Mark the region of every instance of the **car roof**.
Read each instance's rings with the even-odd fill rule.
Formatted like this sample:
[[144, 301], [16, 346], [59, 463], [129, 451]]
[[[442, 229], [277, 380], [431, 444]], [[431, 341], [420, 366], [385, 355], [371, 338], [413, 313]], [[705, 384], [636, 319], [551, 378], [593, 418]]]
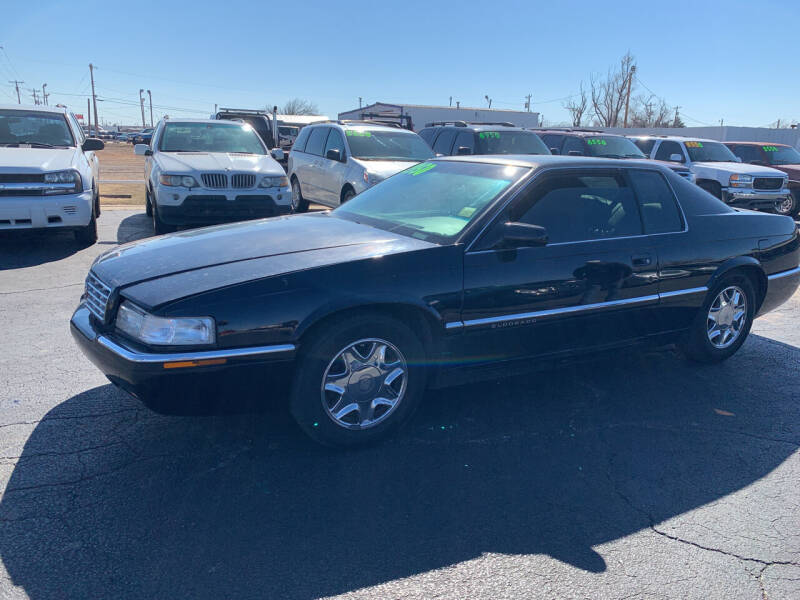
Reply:
[[543, 134], [549, 134], [570, 135], [578, 137], [596, 137], [600, 136], [617, 137], [626, 137], [621, 134], [606, 132], [599, 130], [575, 129], [531, 129], [534, 133]]
[[636, 139], [656, 139], [678, 141], [689, 141], [710, 142], [725, 143], [715, 140], [706, 138], [685, 136], [669, 135], [630, 135], [625, 137]]
[[[166, 123], [170, 124], [173, 123], [194, 123], [221, 124], [239, 123], [239, 121], [234, 119], [202, 119], [184, 118], [176, 119], [170, 118], [168, 119], [164, 119]], [[145, 128], [148, 129], [153, 129], [151, 128]]]
[[724, 144], [729, 145], [734, 144], [739, 145], [760, 146], [765, 145], [769, 146], [786, 147], [793, 147], [787, 144], [765, 141], [760, 142], [754, 141], [725, 141]]
[[20, 110], [28, 112], [56, 113], [61, 114], [65, 114], [70, 111], [66, 107], [56, 106], [9, 104], [0, 104], [0, 110]]
[[488, 131], [529, 131], [528, 129], [521, 127], [499, 123], [468, 123], [465, 125], [456, 125], [449, 122], [445, 124], [437, 124], [433, 123], [425, 126], [424, 129], [445, 129], [443, 128], [456, 129], [459, 131], [473, 131], [477, 132]]
[[375, 131], [386, 131], [407, 133], [416, 135], [416, 133], [400, 127], [396, 127], [389, 125], [385, 125], [378, 123], [372, 123], [361, 121], [357, 122], [337, 121], [322, 121], [311, 123], [303, 128], [316, 128], [322, 126], [336, 127], [342, 130]]
[[617, 169], [627, 167], [631, 168], [642, 167], [642, 163], [646, 162], [657, 169], [671, 170], [661, 162], [644, 159], [627, 161], [616, 159], [554, 155], [466, 155], [464, 156], [445, 156], [436, 158], [429, 161], [482, 163], [533, 168], [550, 167], [605, 167]]

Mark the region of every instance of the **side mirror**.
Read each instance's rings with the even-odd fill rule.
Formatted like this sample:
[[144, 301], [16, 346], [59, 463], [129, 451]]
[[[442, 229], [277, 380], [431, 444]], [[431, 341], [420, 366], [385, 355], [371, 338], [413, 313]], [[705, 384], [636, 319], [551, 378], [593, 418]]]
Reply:
[[473, 153], [472, 152], [471, 148], [463, 146], [459, 146], [456, 154], [460, 156], [466, 155], [470, 155]]
[[674, 162], [683, 162], [684, 160], [682, 155], [677, 153], [670, 154], [669, 161]]
[[82, 150], [87, 151], [96, 151], [104, 149], [104, 143], [102, 140], [95, 138], [86, 138], [82, 145]]
[[503, 226], [502, 244], [506, 247], [519, 247], [542, 246], [548, 244], [548, 235], [545, 228], [537, 225], [515, 222], [506, 222]]
[[283, 161], [285, 157], [284, 152], [281, 148], [276, 148], [271, 150], [271, 156], [277, 161]]
[[583, 156], [583, 152], [576, 150], [571, 150], [567, 152], [569, 156]]
[[556, 155], [560, 155], [560, 151], [558, 148], [554, 147], [553, 146], [550, 150], [551, 154]]
[[152, 152], [147, 144], [134, 144], [134, 153], [137, 155], [148, 156], [152, 155]]
[[335, 149], [331, 148], [326, 153], [326, 159], [335, 161], [340, 162], [342, 161], [341, 151], [339, 149]]
[[736, 162], [741, 163], [743, 162], [741, 157], [736, 156], [735, 158]]

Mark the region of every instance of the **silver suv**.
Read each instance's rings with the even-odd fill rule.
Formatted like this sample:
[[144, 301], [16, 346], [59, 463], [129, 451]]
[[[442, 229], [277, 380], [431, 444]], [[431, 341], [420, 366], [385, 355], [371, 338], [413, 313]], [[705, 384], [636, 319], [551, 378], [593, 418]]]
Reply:
[[303, 128], [292, 147], [289, 157], [288, 171], [292, 192], [292, 208], [294, 212], [304, 212], [311, 201], [334, 208], [382, 180], [415, 164], [433, 157], [434, 153], [420, 136], [402, 128], [362, 121], [335, 121], [310, 125]]

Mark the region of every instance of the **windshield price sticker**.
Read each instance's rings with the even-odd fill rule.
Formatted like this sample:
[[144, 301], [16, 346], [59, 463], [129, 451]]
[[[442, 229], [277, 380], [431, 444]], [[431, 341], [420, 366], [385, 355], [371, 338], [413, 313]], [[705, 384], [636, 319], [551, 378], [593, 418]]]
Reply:
[[500, 133], [498, 132], [483, 132], [479, 133], [479, 138], [482, 139], [499, 139], [500, 137]]
[[780, 149], [776, 146], [762, 146], [762, 149], [766, 152], [776, 152]]
[[410, 175], [415, 176], [422, 174], [429, 171], [434, 168], [435, 168], [436, 164], [431, 162], [424, 162], [409, 169], [408, 172]]
[[690, 141], [685, 143], [688, 148], [702, 148], [703, 146], [702, 142], [692, 141]]
[[347, 130], [345, 134], [349, 137], [371, 137], [371, 132], [369, 131], [363, 131]]
[[588, 139], [586, 140], [588, 145], [600, 145], [605, 146], [607, 145], [607, 141], [603, 139]]

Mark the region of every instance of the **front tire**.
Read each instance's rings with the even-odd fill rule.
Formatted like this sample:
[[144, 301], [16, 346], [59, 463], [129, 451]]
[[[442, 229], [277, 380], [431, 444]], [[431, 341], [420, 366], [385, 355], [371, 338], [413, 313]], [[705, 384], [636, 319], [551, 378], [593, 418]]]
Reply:
[[302, 213], [308, 211], [309, 204], [302, 194], [299, 182], [294, 176], [291, 182], [291, 188], [292, 192], [291, 199], [291, 208], [293, 213]]
[[168, 224], [161, 220], [158, 214], [157, 204], [152, 204], [152, 208], [153, 228], [156, 235], [160, 235], [176, 231], [176, 226]]
[[145, 197], [146, 205], [145, 210], [146, 216], [151, 217], [153, 216], [153, 207], [149, 191], [146, 187]]
[[722, 195], [722, 191], [721, 187], [719, 183], [714, 181], [704, 181], [698, 184], [701, 188], [708, 192], [720, 200], [723, 200]]
[[786, 200], [778, 204], [775, 212], [780, 215], [789, 216], [796, 218], [800, 212], [800, 201], [798, 197], [800, 194], [800, 190], [792, 190], [790, 194], [786, 199]]
[[356, 196], [356, 193], [351, 187], [347, 187], [342, 194], [341, 199], [341, 205], [347, 202]]
[[97, 227], [97, 222], [93, 209], [91, 218], [88, 225], [79, 229], [75, 230], [74, 235], [76, 240], [80, 245], [88, 247], [95, 244], [98, 238]]
[[409, 419], [421, 401], [425, 388], [424, 346], [413, 331], [400, 321], [378, 314], [367, 314], [342, 320], [317, 330], [305, 344], [295, 370], [290, 400], [290, 410], [301, 429], [314, 440], [324, 445], [339, 447], [352, 447], [373, 443], [390, 435]]
[[695, 362], [714, 363], [723, 361], [735, 354], [745, 341], [752, 325], [756, 307], [756, 296], [753, 284], [749, 278], [741, 274], [734, 274], [724, 277], [709, 292], [703, 305], [692, 322], [688, 336], [682, 347], [685, 355]]

